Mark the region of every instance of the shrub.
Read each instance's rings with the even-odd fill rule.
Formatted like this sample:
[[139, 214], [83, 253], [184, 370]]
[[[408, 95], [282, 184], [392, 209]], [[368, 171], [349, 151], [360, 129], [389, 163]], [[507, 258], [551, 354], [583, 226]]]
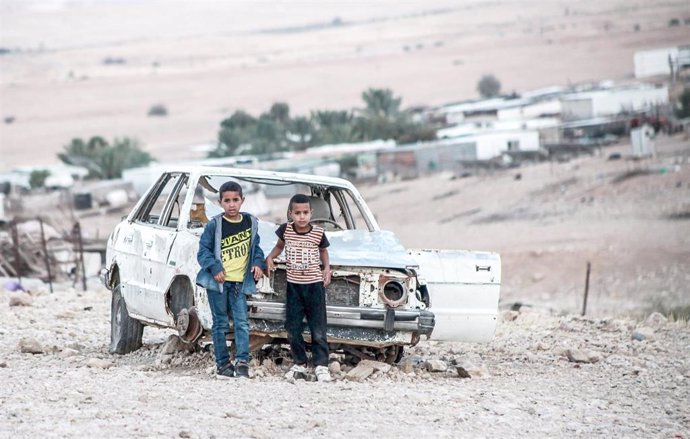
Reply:
[[161, 104], [156, 104], [158, 105], [154, 105], [149, 109], [148, 114], [148, 116], [161, 116], [163, 117], [168, 115], [168, 111], [166, 107], [165, 106]]
[[482, 76], [477, 85], [477, 88], [481, 97], [485, 98], [489, 98], [497, 96], [500, 93], [501, 85], [500, 81], [492, 74], [487, 74]]
[[50, 174], [50, 171], [46, 170], [33, 170], [30, 174], [29, 181], [30, 187], [33, 189], [41, 188], [45, 186], [45, 182], [47, 178]]

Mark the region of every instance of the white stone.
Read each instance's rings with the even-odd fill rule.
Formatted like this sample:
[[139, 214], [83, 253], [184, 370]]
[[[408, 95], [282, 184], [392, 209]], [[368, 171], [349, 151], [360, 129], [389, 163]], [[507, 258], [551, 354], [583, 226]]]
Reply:
[[658, 312], [653, 312], [653, 313], [649, 315], [645, 322], [646, 325], [652, 327], [657, 327], [657, 328], [665, 325], [668, 321], [668, 320], [665, 316]]
[[440, 360], [428, 360], [425, 365], [427, 370], [431, 372], [445, 372], [447, 369], [447, 364], [444, 362]]
[[30, 306], [33, 304], [33, 300], [32, 296], [26, 293], [22, 292], [20, 293], [15, 293], [10, 295], [9, 305], [10, 307], [19, 306]]
[[91, 358], [87, 361], [86, 365], [91, 368], [109, 369], [110, 368], [114, 366], [114, 363], [108, 360], [96, 358]]
[[331, 374], [335, 374], [340, 373], [341, 370], [341, 366], [339, 362], [335, 361], [330, 363], [329, 363], [328, 367], [329, 371]]
[[60, 355], [62, 358], [66, 358], [75, 356], [79, 354], [79, 351], [69, 348], [64, 348], [60, 353]]
[[18, 346], [19, 351], [23, 353], [40, 354], [44, 353], [44, 350], [40, 344], [35, 338], [31, 337], [24, 337], [19, 340], [17, 347]]
[[634, 330], [631, 337], [633, 340], [640, 341], [646, 340], [653, 339], [655, 331], [649, 327], [641, 327]]
[[348, 372], [345, 377], [347, 380], [360, 382], [363, 381], [370, 376], [374, 372], [374, 368], [372, 366], [360, 363], [358, 366]]

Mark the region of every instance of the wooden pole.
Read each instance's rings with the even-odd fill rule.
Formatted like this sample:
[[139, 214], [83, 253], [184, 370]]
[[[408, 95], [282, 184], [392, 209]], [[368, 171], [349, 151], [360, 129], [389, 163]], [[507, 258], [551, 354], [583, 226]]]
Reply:
[[75, 229], [78, 241], [78, 245], [82, 276], [83, 291], [87, 290], [86, 284], [86, 280], [83, 249], [83, 244], [80, 224], [78, 221], [75, 225]]
[[19, 244], [17, 228], [17, 223], [13, 220], [11, 224], [11, 230], [13, 243], [14, 257], [14, 267], [19, 284], [21, 285], [21, 264], [19, 250]]
[[39, 215], [38, 220], [40, 225], [41, 237], [43, 251], [47, 272], [50, 291], [51, 295], [53, 293], [53, 289], [51, 269], [50, 264], [45, 237], [44, 231], [43, 220]]
[[589, 283], [591, 267], [591, 263], [589, 261], [587, 262], [586, 277], [585, 288], [584, 293], [584, 297], [582, 311], [581, 316], [585, 316], [586, 312], [587, 302], [588, 297]]

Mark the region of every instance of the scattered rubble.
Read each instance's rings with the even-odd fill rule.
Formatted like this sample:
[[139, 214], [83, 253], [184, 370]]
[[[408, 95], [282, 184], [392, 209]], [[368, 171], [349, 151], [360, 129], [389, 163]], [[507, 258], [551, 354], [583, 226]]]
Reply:
[[432, 359], [431, 360], [427, 360], [425, 364], [426, 369], [430, 372], [445, 372], [448, 368], [446, 363], [440, 360]]
[[470, 360], [462, 360], [457, 364], [455, 366], [457, 374], [460, 378], [485, 378], [491, 376], [486, 366], [482, 363], [476, 363]]
[[364, 380], [374, 373], [374, 369], [372, 365], [366, 364], [361, 364], [349, 371], [345, 376], [347, 380], [360, 382]]
[[564, 352], [569, 361], [575, 363], [596, 363], [601, 359], [597, 353], [591, 351], [576, 349], [568, 349]]
[[195, 346], [193, 344], [187, 343], [180, 338], [179, 335], [171, 334], [161, 348], [161, 355], [171, 355], [180, 352], [192, 352], [195, 350]]
[[17, 347], [21, 353], [40, 354], [44, 354], [44, 350], [40, 343], [36, 339], [32, 337], [24, 337], [19, 340]]
[[636, 341], [650, 340], [654, 338], [654, 329], [647, 327], [639, 327], [632, 332], [631, 338]]
[[114, 364], [112, 361], [98, 358], [90, 358], [86, 363], [87, 367], [92, 368], [104, 369], [108, 369], [114, 366]]
[[520, 313], [518, 312], [520, 311], [509, 310], [501, 312], [500, 317], [502, 322], [515, 321], [518, 317]]
[[17, 306], [31, 306], [33, 302], [33, 298], [29, 294], [21, 292], [23, 293], [17, 293], [10, 295], [9, 305], [10, 307]]
[[[473, 435], [482, 435], [479, 426], [498, 420], [535, 436], [557, 436], [577, 424], [579, 435], [599, 436], [602, 432], [581, 422], [583, 412], [596, 421], [614, 406], [620, 423], [608, 426], [607, 433], [622, 436], [673, 436], [688, 419], [684, 409], [690, 375], [690, 363], [679, 353], [690, 343], [689, 323], [668, 321], [654, 329], [654, 343], [631, 341], [631, 333], [649, 325], [628, 318], [600, 319], [553, 315], [523, 308], [517, 320], [498, 323], [495, 340], [486, 345], [427, 342], [406, 349], [398, 365], [359, 359], [345, 352], [332, 353], [328, 364], [334, 381], [328, 384], [301, 380], [290, 383], [283, 377], [292, 364], [287, 345], [267, 345], [254, 355], [250, 365], [251, 380], [216, 381], [213, 355], [206, 344], [192, 351], [168, 330], [146, 327], [143, 348], [124, 356], [108, 355], [109, 302], [105, 290], [84, 293], [68, 288], [52, 294], [34, 295], [34, 306], [19, 310], [0, 306], [0, 336], [9, 343], [0, 344], [1, 370], [8, 383], [21, 383], [21, 392], [12, 392], [12, 387], [0, 386], [3, 408], [33, 422], [33, 426], [10, 424], [26, 435], [56, 424], [86, 401], [112, 426], [100, 426], [107, 435], [148, 433], [173, 437], [181, 431], [193, 432], [191, 437], [204, 437], [224, 426], [220, 420], [231, 421], [240, 436], [254, 428], [256, 416], [279, 416], [280, 423], [261, 433], [267, 436], [305, 432], [295, 430], [297, 416], [312, 413], [315, 421], [327, 426], [335, 410], [339, 419], [357, 419], [394, 399], [401, 414], [383, 420], [386, 432], [402, 433], [397, 427], [411, 416], [429, 416], [428, 422], [455, 437], [459, 425], [473, 429]], [[185, 395], [184, 407], [231, 404], [217, 416], [209, 415], [208, 424], [181, 424], [165, 414], [157, 425], [137, 431], [114, 422], [127, 414], [132, 402], [143, 404], [159, 413], [168, 413], [171, 390]], [[40, 341], [42, 355], [29, 355], [14, 347], [25, 337]], [[70, 388], [51, 404], [66, 410], [52, 410], [39, 403], [54, 387]], [[9, 299], [10, 293], [0, 290], [0, 301]], [[91, 312], [80, 311], [87, 306], [94, 306]], [[0, 431], [8, 424], [0, 418]], [[507, 433], [498, 423], [495, 431]], [[385, 436], [380, 428], [372, 433]], [[260, 397], [262, 404], [251, 404]]]
[[60, 351], [60, 355], [62, 358], [66, 358], [75, 356], [79, 354], [79, 351], [75, 349], [67, 348], [63, 348], [61, 352]]
[[658, 312], [654, 312], [648, 316], [648, 317], [645, 321], [645, 326], [653, 327], [657, 328], [663, 326], [668, 322], [668, 318]]

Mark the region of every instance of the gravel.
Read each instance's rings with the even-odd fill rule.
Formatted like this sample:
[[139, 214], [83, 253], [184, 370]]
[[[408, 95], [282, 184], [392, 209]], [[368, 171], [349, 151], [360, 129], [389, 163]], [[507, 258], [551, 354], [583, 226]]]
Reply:
[[[221, 437], [490, 437], [690, 437], [690, 328], [687, 322], [674, 322], [655, 315], [653, 326], [630, 319], [590, 319], [531, 310], [511, 311], [508, 318], [500, 318], [494, 342], [484, 345], [425, 342], [407, 350], [401, 365], [388, 368], [372, 363], [365, 366], [373, 371], [360, 381], [345, 379], [352, 368], [344, 364], [332, 367], [333, 383], [285, 381], [284, 374], [290, 363], [267, 361], [263, 366], [254, 361], [251, 380], [219, 380], [214, 377], [213, 359], [209, 351], [161, 353], [172, 331], [146, 327], [143, 348], [125, 356], [109, 355], [109, 291], [96, 289], [85, 292], [64, 288], [53, 294], [34, 293], [31, 306], [9, 307], [10, 293], [0, 291], [0, 436], [7, 437], [145, 437], [152, 436], [202, 438]], [[23, 353], [18, 346], [21, 340], [35, 339], [41, 346], [42, 354]], [[632, 336], [641, 331], [646, 334], [642, 340]], [[575, 352], [582, 361], [568, 360]]]

